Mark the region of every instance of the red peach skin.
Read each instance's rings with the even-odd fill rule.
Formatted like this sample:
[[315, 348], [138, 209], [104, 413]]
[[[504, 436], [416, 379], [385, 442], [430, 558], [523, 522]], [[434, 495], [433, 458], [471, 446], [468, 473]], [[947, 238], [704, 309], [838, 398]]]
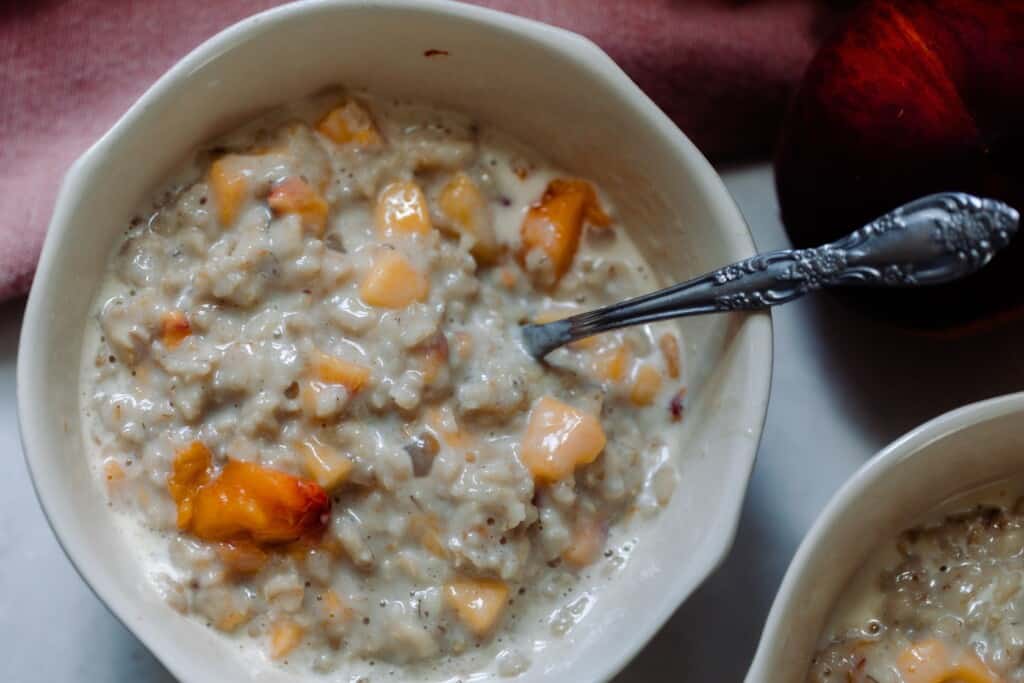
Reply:
[[[786, 121], [776, 159], [776, 177], [783, 219], [795, 246], [804, 247], [830, 241], [909, 200], [933, 192], [955, 190], [999, 198], [1020, 209], [1024, 203], [1024, 1], [1011, 0], [872, 0], [859, 7], [812, 61]], [[918, 290], [857, 291], [853, 300], [873, 312], [920, 328], [949, 329], [998, 319], [1024, 311], [1024, 291], [1016, 274], [1024, 264], [1024, 240], [1017, 239], [986, 269], [959, 283]]]

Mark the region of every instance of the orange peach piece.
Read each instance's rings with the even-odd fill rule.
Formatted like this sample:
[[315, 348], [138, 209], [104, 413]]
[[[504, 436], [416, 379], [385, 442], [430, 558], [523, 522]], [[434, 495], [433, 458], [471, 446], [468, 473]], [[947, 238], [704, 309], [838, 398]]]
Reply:
[[479, 262], [490, 264], [496, 262], [500, 254], [500, 248], [490, 220], [488, 203], [475, 181], [466, 172], [459, 172], [452, 177], [441, 191], [438, 203], [440, 209], [459, 233], [471, 235], [474, 241], [470, 251]]
[[275, 185], [268, 196], [268, 204], [275, 214], [294, 214], [299, 216], [305, 228], [318, 236], [322, 235], [326, 227], [328, 212], [328, 202], [311, 186], [299, 176], [291, 176]]
[[572, 533], [571, 545], [562, 554], [562, 559], [573, 568], [580, 569], [593, 563], [599, 556], [604, 548], [607, 533], [605, 527], [595, 518], [588, 516], [584, 516], [577, 520]]
[[368, 110], [356, 100], [348, 100], [327, 113], [317, 124], [317, 130], [322, 134], [337, 144], [352, 144], [364, 148], [374, 147], [381, 143], [381, 137]]
[[633, 404], [637, 406], [647, 406], [654, 402], [654, 400], [661, 387], [661, 376], [657, 369], [648, 363], [641, 363], [637, 369], [633, 380], [633, 384], [630, 391], [630, 399]]
[[396, 181], [386, 186], [377, 196], [374, 217], [378, 237], [385, 238], [395, 235], [427, 235], [433, 228], [425, 195], [418, 185], [411, 181]]
[[286, 656], [296, 648], [301, 642], [304, 632], [302, 627], [291, 619], [283, 618], [273, 623], [270, 629], [270, 638], [268, 646], [268, 653], [271, 659], [278, 660]]
[[426, 300], [429, 290], [429, 283], [426, 277], [407, 259], [397, 251], [389, 250], [379, 254], [361, 283], [360, 292], [362, 298], [368, 305], [393, 309], [403, 308], [414, 302]]
[[209, 481], [209, 468], [212, 462], [212, 454], [202, 441], [193, 441], [183, 449], [177, 452], [172, 467], [172, 471], [168, 479], [168, 489], [178, 508], [177, 525], [179, 529], [187, 529], [191, 523], [193, 510], [193, 499], [197, 491]]
[[598, 351], [595, 356], [594, 364], [595, 372], [601, 379], [612, 382], [619, 382], [625, 377], [629, 368], [631, 357], [630, 348], [625, 344], [616, 344]]
[[309, 475], [327, 492], [331, 492], [338, 488], [346, 482], [352, 470], [354, 465], [351, 459], [340, 453], [330, 446], [314, 438], [302, 441], [298, 445], [298, 449], [302, 454], [304, 467]]
[[460, 621], [477, 637], [484, 637], [492, 630], [505, 609], [508, 596], [508, 586], [502, 581], [497, 579], [459, 578], [445, 585], [444, 594], [447, 605], [454, 610]]
[[318, 351], [314, 351], [310, 359], [310, 369], [314, 379], [327, 384], [341, 384], [353, 395], [369, 384], [372, 372], [369, 367]]
[[675, 379], [679, 378], [681, 369], [680, 350], [678, 341], [676, 335], [669, 333], [665, 333], [659, 339], [659, 347], [665, 362], [667, 371], [670, 378]]
[[293, 541], [308, 533], [320, 533], [325, 527], [331, 500], [318, 484], [252, 463], [235, 460], [229, 460], [218, 477], [196, 491], [192, 503], [192, 518], [187, 530], [199, 538], [209, 541], [225, 541], [249, 538], [258, 543], [280, 543]]
[[230, 459], [219, 475], [211, 480], [209, 470], [213, 455], [201, 441], [194, 441], [176, 455], [167, 487], [178, 508], [177, 524], [179, 528], [207, 541], [229, 541], [250, 540], [260, 543], [278, 543], [296, 540], [306, 534], [320, 532], [325, 527], [330, 501], [323, 489], [315, 483], [255, 464]]
[[556, 281], [562, 277], [571, 265], [578, 247], [584, 221], [600, 226], [610, 225], [610, 219], [600, 206], [595, 191], [590, 183], [577, 179], [557, 179], [550, 182], [540, 200], [529, 209], [520, 229], [522, 246], [519, 256], [521, 261], [525, 261], [527, 254], [536, 249], [542, 250], [551, 263]]
[[179, 346], [191, 333], [191, 326], [184, 312], [177, 310], [165, 312], [161, 318], [161, 339], [164, 345], [169, 349], [173, 349]]
[[558, 481], [571, 475], [578, 466], [593, 463], [606, 444], [606, 436], [598, 419], [550, 396], [544, 396], [535, 403], [529, 415], [525, 432], [520, 447], [520, 459], [538, 483]]
[[234, 631], [240, 626], [249, 620], [250, 616], [247, 611], [232, 611], [223, 615], [213, 623], [217, 629], [229, 634]]
[[241, 166], [242, 157], [235, 155], [226, 155], [213, 162], [210, 167], [208, 177], [208, 184], [212, 192], [218, 214], [218, 220], [222, 227], [229, 227], [234, 223], [243, 202], [249, 190], [249, 184], [247, 176]]
[[902, 676], [903, 683], [1002, 683], [1001, 678], [992, 672], [978, 657], [974, 652], [967, 650], [952, 650], [939, 639], [931, 638], [913, 644], [901, 652], [897, 658], [897, 668]]

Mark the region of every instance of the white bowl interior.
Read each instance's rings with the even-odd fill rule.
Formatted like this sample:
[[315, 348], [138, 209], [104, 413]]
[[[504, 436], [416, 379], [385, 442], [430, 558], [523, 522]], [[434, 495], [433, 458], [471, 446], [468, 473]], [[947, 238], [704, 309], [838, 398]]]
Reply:
[[[19, 363], [19, 401], [24, 445], [39, 497], [67, 553], [96, 592], [177, 676], [185, 680], [290, 680], [278, 670], [241, 665], [237, 648], [192, 620], [182, 619], [156, 599], [111, 521], [82, 455], [77, 384], [82, 333], [111, 248], [140, 201], [162, 183], [196, 145], [270, 107], [338, 83], [456, 108], [499, 126], [540, 149], [565, 168], [596, 180], [609, 193], [632, 236], [665, 282], [681, 279], [751, 254], [754, 248], [742, 218], [708, 163], [600, 50], [577, 36], [512, 17], [454, 4], [322, 2], [291, 5], [245, 21], [198, 49], [155, 85], [69, 173], [59, 198], [25, 320]], [[768, 315], [693, 318], [683, 325], [691, 392], [681, 486], [669, 509], [643, 531], [630, 566], [578, 629], [550, 647], [550, 656], [534, 665], [522, 681], [545, 680], [572, 671], [572, 680], [600, 680], [621, 667], [721, 559], [731, 542], [766, 409], [771, 359], [771, 330]], [[448, 56], [425, 57], [429, 49], [448, 51]]]
[[747, 679], [748, 683], [803, 683], [820, 635], [839, 596], [873, 549], [919, 521], [924, 514], [958, 495], [994, 481], [1020, 475], [1024, 440], [1024, 394], [1016, 394], [969, 406], [937, 418], [895, 442], [864, 466], [838, 493], [803, 541], [786, 575], [775, 602]]

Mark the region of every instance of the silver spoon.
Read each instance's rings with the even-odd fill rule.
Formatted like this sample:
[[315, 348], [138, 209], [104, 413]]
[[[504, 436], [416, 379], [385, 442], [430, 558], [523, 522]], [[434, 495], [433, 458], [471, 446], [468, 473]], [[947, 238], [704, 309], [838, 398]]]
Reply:
[[788, 302], [827, 286], [857, 286], [911, 287], [947, 283], [975, 272], [990, 262], [997, 251], [1008, 244], [1018, 230], [1019, 212], [1002, 202], [961, 193], [944, 193], [927, 196], [897, 208], [839, 240], [816, 248], [773, 251], [755, 256], [669, 288], [550, 323], [523, 325], [522, 332], [527, 350], [539, 360], [560, 346], [575, 340], [622, 327], [698, 314], [761, 309]]

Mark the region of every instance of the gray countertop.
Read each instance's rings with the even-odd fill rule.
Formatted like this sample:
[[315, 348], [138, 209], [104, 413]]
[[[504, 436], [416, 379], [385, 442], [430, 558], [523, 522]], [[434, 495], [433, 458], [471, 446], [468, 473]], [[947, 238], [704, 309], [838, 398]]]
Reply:
[[[919, 337], [863, 318], [828, 297], [817, 297], [778, 308], [775, 314], [775, 370], [768, 419], [735, 544], [727, 560], [687, 602], [618, 679], [619, 683], [684, 681], [725, 683], [742, 679], [754, 651], [766, 615], [787, 564], [808, 527], [842, 482], [880, 447], [921, 422], [962, 404], [1024, 388], [1024, 355], [1016, 352], [1024, 336], [1024, 323], [967, 339], [941, 340]], [[0, 635], [0, 681], [19, 683], [154, 681], [173, 680], [140, 643], [113, 618], [79, 578], [57, 544], [36, 501], [20, 452], [15, 401], [15, 361], [23, 301], [0, 305]], [[770, 168], [764, 164], [726, 170], [723, 175], [763, 250], [788, 246], [779, 220]]]

